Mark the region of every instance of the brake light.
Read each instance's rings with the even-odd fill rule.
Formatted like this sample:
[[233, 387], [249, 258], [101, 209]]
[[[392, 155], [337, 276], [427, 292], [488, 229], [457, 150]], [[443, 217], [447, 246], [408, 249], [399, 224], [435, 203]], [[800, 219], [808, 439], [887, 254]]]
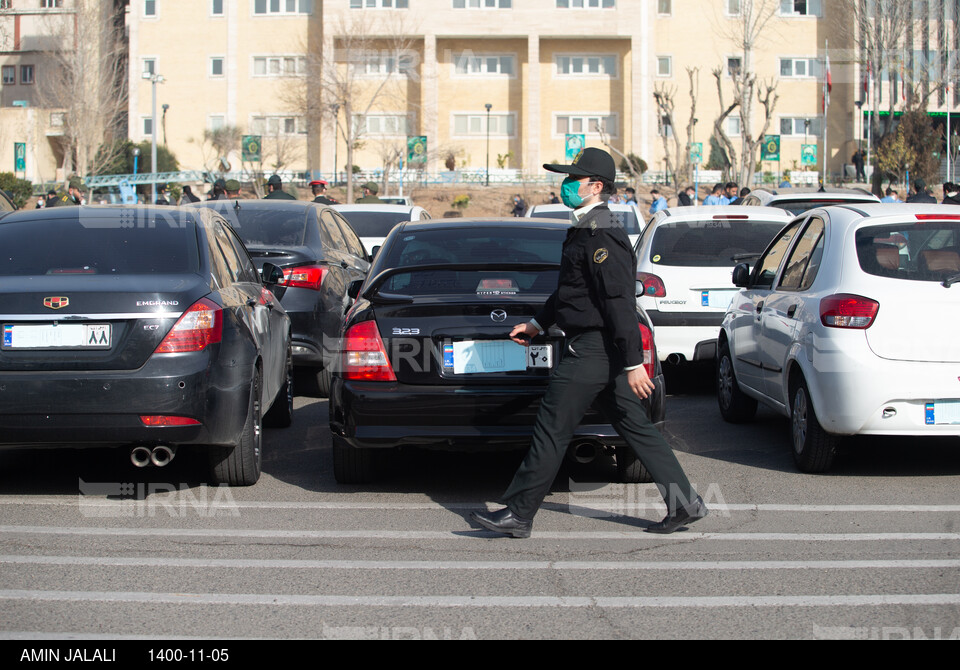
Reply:
[[285, 268], [283, 271], [283, 285], [287, 287], [306, 288], [306, 289], [319, 290], [327, 270], [325, 267], [317, 266], [301, 266], [303, 267]]
[[653, 379], [656, 373], [656, 349], [652, 330], [642, 323], [639, 323], [639, 328], [641, 333], [643, 350], [643, 365], [649, 378]]
[[648, 273], [638, 272], [635, 279], [643, 284], [643, 296], [650, 297], [666, 297], [665, 287], [661, 278], [653, 274]]
[[222, 342], [222, 308], [204, 297], [184, 312], [157, 348], [154, 353], [174, 353], [202, 351], [207, 345]]
[[714, 215], [713, 218], [715, 220], [746, 220], [749, 218], [748, 215], [743, 214], [741, 215]]
[[152, 427], [175, 426], [179, 426], [200, 425], [200, 421], [187, 417], [160, 415], [141, 415], [140, 420], [145, 426]]
[[386, 350], [375, 321], [370, 320], [359, 323], [349, 328], [344, 338], [342, 355], [344, 379], [364, 381], [396, 381], [396, 377], [392, 369]]
[[960, 214], [917, 214], [915, 218], [919, 221], [955, 220], [960, 220]]
[[857, 329], [866, 329], [873, 323], [879, 308], [879, 303], [871, 299], [851, 294], [838, 294], [821, 299], [820, 310], [821, 321], [826, 327]]

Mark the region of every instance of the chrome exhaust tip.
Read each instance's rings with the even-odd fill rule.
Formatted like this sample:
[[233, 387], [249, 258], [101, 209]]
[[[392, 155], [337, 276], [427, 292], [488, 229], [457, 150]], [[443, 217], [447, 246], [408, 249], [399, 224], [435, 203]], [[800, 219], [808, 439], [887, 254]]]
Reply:
[[150, 455], [150, 461], [154, 466], [163, 467], [169, 464], [175, 456], [175, 447], [171, 447], [164, 445], [159, 445], [161, 446], [154, 447]]
[[600, 450], [599, 445], [594, 442], [589, 441], [585, 441], [574, 444], [571, 449], [571, 454], [573, 459], [576, 463], [585, 464], [593, 462], [598, 457]]
[[132, 449], [130, 453], [130, 459], [133, 465], [138, 468], [142, 468], [150, 465], [152, 457], [151, 449], [143, 446], [137, 446]]

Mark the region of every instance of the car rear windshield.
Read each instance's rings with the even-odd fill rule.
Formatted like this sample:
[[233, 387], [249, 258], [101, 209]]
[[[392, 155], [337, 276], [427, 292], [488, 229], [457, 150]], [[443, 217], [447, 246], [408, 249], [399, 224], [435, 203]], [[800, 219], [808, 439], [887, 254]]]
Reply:
[[246, 245], [250, 247], [289, 247], [302, 246], [304, 242], [307, 218], [308, 214], [301, 210], [288, 212], [264, 210], [241, 207], [237, 209], [232, 206], [217, 208], [218, 212], [225, 217]]
[[722, 267], [735, 265], [751, 254], [759, 256], [774, 237], [784, 227], [784, 222], [753, 220], [712, 219], [703, 221], [688, 221], [662, 224], [656, 228], [650, 248], [649, 259], [655, 264], [669, 266]]
[[872, 275], [910, 280], [940, 282], [950, 277], [960, 274], [960, 221], [915, 221], [902, 224], [863, 227], [856, 232], [855, 239], [859, 263], [864, 272]]
[[341, 211], [340, 214], [346, 219], [358, 236], [363, 237], [385, 237], [396, 224], [402, 222], [410, 220], [409, 212], [381, 212], [359, 211]]
[[138, 221], [135, 214], [128, 220], [116, 216], [100, 219], [89, 213], [78, 219], [37, 219], [0, 223], [0, 275], [15, 276], [68, 274], [132, 275], [137, 274], [177, 274], [198, 272], [199, 266], [195, 223], [171, 209], [165, 216]]
[[378, 264], [379, 268], [447, 264], [555, 264], [558, 269], [538, 270], [514, 269], [466, 270], [421, 270], [395, 275], [384, 284], [380, 291], [417, 295], [447, 295], [508, 296], [526, 294], [551, 294], [556, 288], [563, 241], [567, 232], [563, 229], [529, 229], [496, 227], [471, 229], [457, 228], [424, 230], [399, 236]]
[[868, 198], [861, 199], [853, 198], [819, 198], [817, 199], [789, 200], [780, 200], [771, 203], [772, 206], [782, 209], [796, 215], [803, 213], [811, 209], [836, 205], [867, 204], [872, 203], [876, 203], [876, 200]]
[[[643, 227], [637, 217], [636, 210], [612, 210], [617, 219], [623, 226], [628, 235], [639, 235]], [[557, 210], [553, 209], [545, 211], [534, 210], [531, 217], [540, 218], [547, 218], [567, 221], [570, 220], [570, 209]]]

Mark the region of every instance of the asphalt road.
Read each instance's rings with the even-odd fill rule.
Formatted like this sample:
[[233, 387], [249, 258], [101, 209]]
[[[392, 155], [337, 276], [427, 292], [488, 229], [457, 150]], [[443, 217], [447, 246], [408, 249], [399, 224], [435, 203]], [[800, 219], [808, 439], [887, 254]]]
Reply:
[[242, 638], [487, 639], [501, 638], [652, 639], [960, 638], [960, 440], [852, 440], [829, 475], [802, 475], [791, 464], [786, 420], [762, 409], [754, 423], [735, 427], [721, 422], [707, 371], [668, 371], [667, 437], [713, 513], [686, 531], [663, 537], [641, 532], [664, 513], [654, 486], [608, 484], [612, 463], [562, 470], [528, 540], [507, 540], [471, 526], [469, 511], [496, 504], [522, 454], [452, 454], [413, 451], [397, 455], [376, 486], [342, 486], [334, 482], [324, 399], [299, 397], [292, 428], [266, 432], [264, 476], [254, 488], [209, 488], [199, 482], [204, 459], [182, 450], [166, 469], [133, 470], [124, 454], [102, 450], [0, 452], [0, 639], [238, 639]]

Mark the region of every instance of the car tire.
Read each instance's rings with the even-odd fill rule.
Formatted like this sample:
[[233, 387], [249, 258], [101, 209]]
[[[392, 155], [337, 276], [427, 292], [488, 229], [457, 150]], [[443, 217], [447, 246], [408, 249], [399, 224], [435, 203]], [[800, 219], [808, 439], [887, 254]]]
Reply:
[[332, 376], [331, 369], [326, 365], [316, 373], [316, 380], [319, 397], [328, 398], [330, 393], [332, 381]]
[[619, 446], [615, 448], [615, 458], [619, 483], [650, 483], [654, 480], [630, 446]]
[[332, 444], [334, 475], [336, 481], [341, 484], [363, 484], [371, 482], [375, 479], [376, 471], [377, 451], [373, 449], [364, 449], [351, 447], [339, 436], [333, 435]]
[[210, 464], [213, 483], [217, 485], [225, 484], [231, 486], [250, 486], [257, 482], [261, 474], [262, 454], [262, 378], [259, 368], [255, 373], [251, 386], [246, 419], [237, 445], [225, 447], [212, 447], [210, 451]]
[[804, 473], [818, 473], [827, 471], [832, 465], [837, 452], [840, 440], [839, 436], [828, 433], [824, 430], [816, 416], [805, 381], [801, 378], [791, 386], [790, 416], [793, 457], [797, 467]]
[[728, 343], [724, 342], [719, 346], [717, 354], [717, 394], [719, 409], [724, 420], [730, 423], [742, 423], [752, 420], [756, 414], [758, 406], [758, 401], [743, 393], [736, 378]]
[[286, 428], [292, 424], [294, 391], [292, 352], [288, 347], [286, 360], [285, 379], [278, 392], [269, 411], [263, 416], [263, 422], [265, 426], [273, 428]]

